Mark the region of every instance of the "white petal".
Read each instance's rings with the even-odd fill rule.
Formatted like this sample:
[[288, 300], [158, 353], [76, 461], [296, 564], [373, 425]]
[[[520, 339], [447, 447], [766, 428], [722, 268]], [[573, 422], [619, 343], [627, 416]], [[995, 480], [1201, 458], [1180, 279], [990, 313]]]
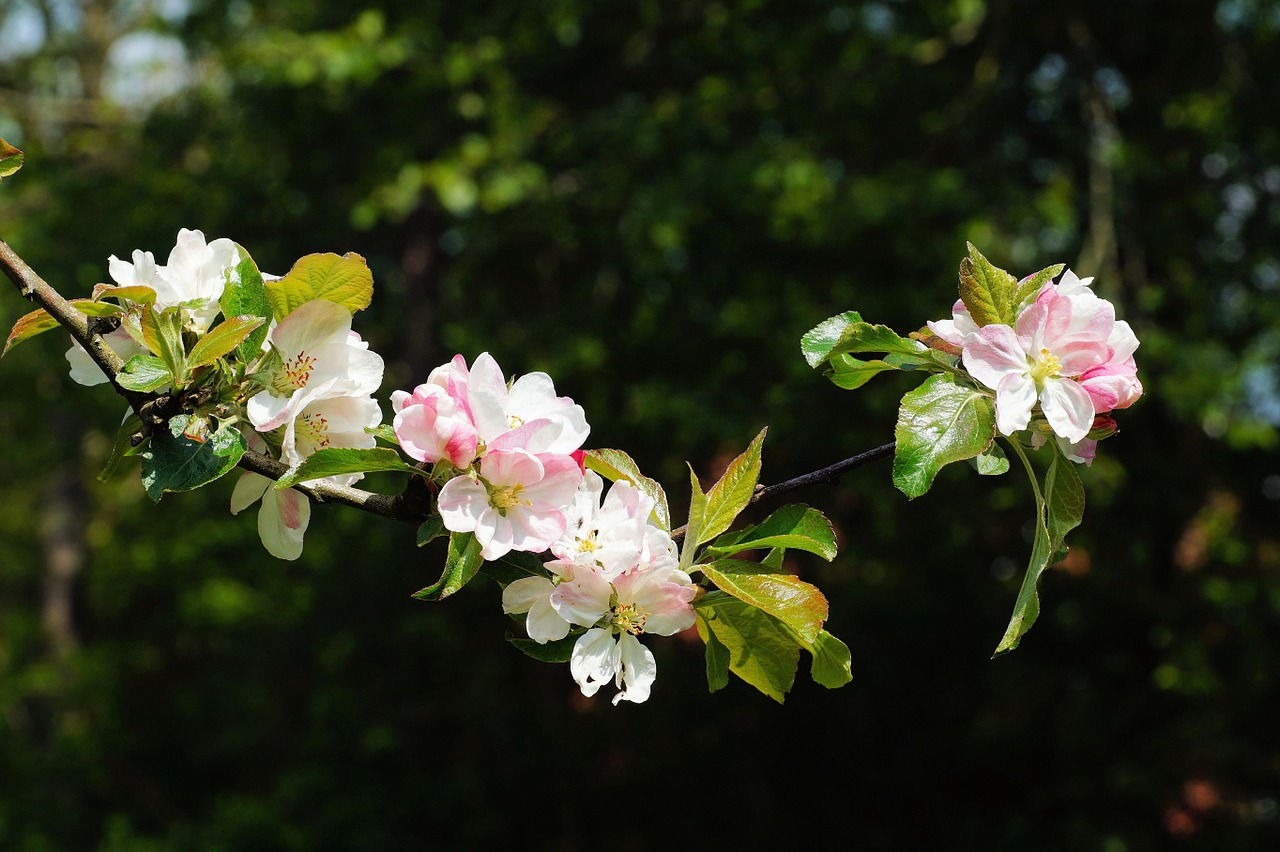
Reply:
[[620, 664], [617, 681], [622, 690], [612, 699], [615, 705], [621, 700], [638, 703], [646, 701], [650, 694], [650, 689], [656, 677], [656, 661], [652, 653], [633, 635], [625, 633], [620, 635], [618, 641]]
[[303, 550], [303, 538], [310, 519], [310, 505], [307, 497], [295, 489], [278, 490], [271, 488], [264, 493], [258, 517], [258, 526], [260, 537], [267, 551], [272, 555], [285, 560], [296, 560]]
[[553, 582], [544, 577], [526, 577], [514, 581], [504, 588], [502, 596], [502, 605], [504, 613], [511, 614], [519, 614], [528, 612], [538, 601], [548, 599], [554, 588]]
[[300, 305], [281, 320], [272, 333], [271, 341], [285, 354], [286, 359], [304, 350], [310, 351], [326, 344], [344, 344], [351, 326], [351, 313], [344, 307], [334, 302], [323, 299], [315, 299]]
[[530, 610], [526, 622], [526, 630], [530, 638], [541, 644], [562, 639], [569, 633], [570, 625], [550, 604], [548, 598], [543, 598], [535, 603]]
[[1032, 409], [1037, 399], [1035, 382], [1027, 375], [1009, 374], [997, 390], [996, 399], [996, 415], [997, 427], [1002, 434], [1009, 435], [1026, 428], [1029, 423]]
[[1087, 391], [1076, 382], [1068, 379], [1049, 379], [1045, 381], [1040, 400], [1045, 416], [1055, 433], [1073, 443], [1081, 441], [1086, 437], [1092, 425], [1095, 414], [1092, 400]]
[[578, 684], [583, 695], [590, 697], [595, 694], [603, 683], [613, 678], [621, 666], [621, 657], [617, 643], [609, 631], [599, 628], [591, 628], [577, 640], [571, 656], [570, 665], [571, 675]]
[[234, 487], [231, 499], [230, 510], [233, 515], [237, 514], [261, 498], [271, 483], [270, 478], [251, 472], [245, 472], [238, 479]]

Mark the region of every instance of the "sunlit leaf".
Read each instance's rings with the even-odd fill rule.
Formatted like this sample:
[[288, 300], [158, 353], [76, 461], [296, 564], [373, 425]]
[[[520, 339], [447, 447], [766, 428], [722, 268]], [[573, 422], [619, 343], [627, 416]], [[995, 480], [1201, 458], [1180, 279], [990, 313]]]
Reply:
[[819, 510], [798, 504], [790, 504], [779, 509], [758, 525], [728, 533], [719, 538], [707, 549], [708, 553], [717, 558], [748, 550], [768, 548], [793, 548], [816, 554], [829, 561], [835, 558], [837, 552], [834, 531], [830, 522]]
[[994, 407], [991, 398], [973, 387], [956, 381], [948, 375], [935, 374], [902, 398], [895, 434], [896, 443], [892, 477], [895, 486], [912, 499], [927, 492], [939, 470], [947, 464], [975, 457], [986, 451], [991, 444], [995, 433]]
[[669, 532], [671, 528], [671, 519], [666, 494], [662, 487], [657, 481], [643, 475], [634, 461], [626, 452], [614, 449], [593, 449], [584, 451], [584, 466], [610, 481], [626, 480], [655, 501], [654, 513], [658, 526], [662, 529]]
[[[760, 430], [744, 452], [730, 462], [720, 479], [708, 490], [704, 515], [693, 544], [699, 545], [726, 530], [749, 503], [755, 492], [761, 469], [761, 448], [768, 428]], [[686, 544], [690, 543], [689, 533], [686, 533]]]
[[194, 344], [188, 356], [187, 367], [192, 369], [209, 364], [232, 351], [252, 333], [266, 322], [266, 318], [255, 316], [234, 316], [212, 328]]
[[828, 601], [818, 588], [789, 573], [772, 570], [758, 563], [739, 560], [721, 559], [698, 567], [717, 588], [773, 616], [794, 630], [802, 640], [813, 643], [828, 616]]
[[832, 351], [846, 329], [850, 324], [863, 321], [860, 314], [854, 311], [849, 311], [827, 319], [802, 336], [801, 343], [802, 353], [807, 363], [814, 368], [819, 366], [831, 356]]
[[697, 630], [704, 643], [710, 643], [711, 637], [728, 651], [730, 671], [779, 703], [783, 703], [794, 682], [800, 651], [791, 634], [781, 622], [761, 610], [722, 592], [709, 592], [695, 604]]
[[382, 447], [358, 448], [327, 447], [315, 451], [291, 469], [275, 484], [274, 488], [281, 489], [319, 478], [337, 475], [383, 471], [396, 471], [412, 473], [421, 473], [419, 469], [405, 462], [396, 450]]
[[262, 317], [266, 322], [252, 330], [249, 334], [236, 348], [238, 357], [245, 363], [251, 362], [258, 356], [269, 332], [269, 321], [273, 318], [272, 306], [268, 299], [262, 276], [255, 262], [244, 248], [237, 245], [241, 259], [234, 269], [228, 272], [228, 279], [219, 301], [219, 305], [225, 318], [245, 316]]
[[974, 321], [979, 327], [995, 323], [1012, 324], [1014, 319], [1014, 291], [1017, 283], [1015, 277], [990, 263], [971, 242], [967, 244], [969, 256], [962, 259], [959, 270], [959, 290], [960, 296]]
[[[59, 327], [59, 322], [42, 308], [22, 316], [16, 321], [7, 338], [1, 357], [15, 345], [45, 332]], [[107, 303], [95, 302], [90, 299], [73, 299], [69, 301], [79, 312], [88, 316], [114, 316], [120, 313], [120, 307]]]
[[97, 477], [99, 481], [105, 482], [117, 472], [124, 458], [132, 455], [136, 455], [141, 451], [140, 447], [134, 445], [133, 440], [142, 430], [142, 421], [136, 414], [130, 413], [125, 419], [117, 432], [110, 454], [102, 470]]
[[0, 181], [13, 175], [23, 166], [25, 153], [0, 137]]
[[314, 299], [325, 299], [344, 306], [353, 313], [367, 307], [371, 303], [373, 287], [372, 274], [362, 256], [352, 251], [342, 256], [332, 253], [311, 254], [299, 259], [287, 274], [278, 280], [265, 282], [266, 295], [277, 319], [281, 320], [300, 305]]
[[171, 383], [172, 377], [167, 366], [161, 359], [153, 355], [139, 354], [131, 357], [125, 364], [116, 378], [119, 385], [128, 390], [146, 393], [157, 390]]

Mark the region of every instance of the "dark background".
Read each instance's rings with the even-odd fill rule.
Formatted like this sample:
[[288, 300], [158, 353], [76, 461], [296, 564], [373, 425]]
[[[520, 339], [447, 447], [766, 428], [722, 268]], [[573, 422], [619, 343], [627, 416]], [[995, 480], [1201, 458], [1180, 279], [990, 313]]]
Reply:
[[[482, 579], [439, 604], [409, 598], [439, 575], [442, 552], [415, 548], [412, 528], [342, 508], [316, 507], [301, 560], [280, 563], [261, 550], [252, 513], [229, 516], [232, 478], [150, 505], [133, 469], [96, 481], [124, 406], [105, 388], [81, 388], [67, 379], [61, 333], [23, 344], [0, 364], [0, 848], [22, 850], [756, 849], [823, 843], [854, 849], [1241, 850], [1280, 848], [1280, 568], [1277, 355], [1280, 349], [1279, 5], [1258, 0], [1035, 4], [968, 0], [897, 2], [388, 3], [368, 8], [318, 2], [10, 0], [0, 13], [0, 134], [28, 152], [25, 170], [0, 188], [0, 236], [68, 297], [107, 278], [107, 257], [147, 248], [163, 262], [181, 226], [235, 239], [276, 275], [311, 251], [360, 252], [375, 272], [375, 301], [354, 326], [389, 363], [382, 402], [455, 354], [493, 353], [509, 375], [544, 369], [589, 413], [591, 446], [623, 448], [664, 485], [683, 521], [689, 462], [705, 483], [766, 424], [763, 482], [777, 482], [891, 440], [897, 400], [917, 379], [891, 374], [856, 392], [840, 391], [802, 362], [798, 338], [819, 321], [850, 308], [904, 333], [949, 313], [966, 239], [1018, 276], [1064, 261], [1114, 303], [1142, 340], [1137, 363], [1147, 391], [1083, 475], [1089, 503], [1068, 560], [1044, 576], [1041, 619], [1014, 653], [993, 660], [1030, 547], [1031, 492], [1018, 472], [991, 479], [955, 464], [914, 502], [892, 489], [887, 461], [796, 495], [835, 521], [842, 554], [831, 564], [800, 554], [791, 565], [830, 597], [830, 630], [852, 648], [854, 681], [829, 692], [801, 672], [782, 706], [739, 681], [709, 694], [698, 641], [654, 638], [659, 680], [645, 705], [581, 699], [565, 667], [533, 662], [506, 642], [497, 586]], [[0, 302], [5, 328], [29, 308], [12, 289]], [[364, 484], [388, 492], [399, 484], [383, 473]]]

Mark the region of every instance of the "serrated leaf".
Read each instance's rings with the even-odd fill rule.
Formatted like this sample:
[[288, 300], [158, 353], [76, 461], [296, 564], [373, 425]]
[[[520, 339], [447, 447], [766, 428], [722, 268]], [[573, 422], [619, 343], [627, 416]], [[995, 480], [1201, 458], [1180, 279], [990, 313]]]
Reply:
[[980, 475], [1001, 475], [1009, 470], [1010, 464], [1008, 459], [998, 442], [993, 441], [988, 449], [976, 457], [969, 459], [970, 463]]
[[380, 471], [393, 471], [413, 473], [422, 473], [419, 469], [405, 462], [396, 450], [382, 447], [366, 448], [351, 448], [327, 447], [316, 451], [286, 472], [275, 484], [275, 489], [284, 489], [300, 483], [329, 476]]
[[[729, 528], [754, 495], [761, 468], [761, 447], [767, 431], [767, 426], [757, 434], [744, 452], [730, 462], [722, 476], [707, 492], [707, 500], [702, 521], [693, 544], [698, 545], [715, 537]], [[685, 543], [689, 543], [688, 532]]]
[[691, 484], [690, 508], [687, 522], [685, 526], [685, 535], [680, 547], [680, 569], [687, 572], [692, 566], [697, 548], [707, 504], [707, 498], [691, 465], [689, 465]]
[[449, 545], [444, 572], [437, 582], [414, 593], [412, 597], [424, 600], [438, 601], [455, 593], [465, 586], [477, 573], [483, 560], [480, 554], [481, 546], [473, 533], [468, 532], [464, 533], [455, 532], [450, 535]]
[[244, 436], [233, 426], [223, 426], [202, 440], [194, 440], [187, 435], [195, 424], [191, 415], [177, 415], [152, 433], [147, 449], [140, 454], [142, 459], [142, 481], [148, 495], [154, 501], [159, 501], [165, 492], [189, 491], [214, 481], [236, 467], [246, 448]]
[[894, 485], [911, 500], [927, 492], [939, 470], [947, 464], [975, 457], [991, 447], [995, 432], [994, 406], [990, 397], [971, 386], [957, 382], [948, 375], [935, 373], [903, 397], [895, 430], [896, 443], [892, 476]]
[[228, 279], [218, 303], [225, 317], [250, 316], [261, 317], [266, 321], [250, 333], [236, 348], [237, 355], [243, 363], [249, 363], [257, 358], [269, 332], [269, 322], [273, 317], [273, 311], [265, 289], [263, 277], [255, 262], [244, 248], [237, 244], [241, 259], [234, 269], [228, 272]]
[[142, 422], [138, 415], [131, 413], [126, 416], [117, 433], [109, 456], [102, 470], [97, 477], [100, 482], [107, 482], [116, 472], [125, 457], [138, 454], [140, 448], [133, 445], [132, 438], [141, 432]]
[[13, 175], [22, 167], [25, 155], [23, 151], [17, 148], [0, 137], [0, 181]]
[[854, 311], [849, 311], [827, 319], [803, 335], [801, 341], [802, 354], [809, 366], [816, 368], [829, 358], [833, 349], [845, 330], [850, 324], [863, 321], [860, 314]]
[[1014, 291], [1017, 283], [1014, 276], [990, 263], [972, 243], [966, 242], [969, 256], [961, 260], [959, 271], [959, 290], [960, 296], [974, 321], [980, 327], [993, 323], [1014, 324]]
[[626, 480], [655, 501], [654, 518], [660, 528], [667, 532], [671, 531], [671, 517], [665, 492], [658, 482], [640, 473], [638, 466], [628, 454], [620, 450], [612, 449], [591, 449], [584, 452], [584, 465], [610, 481]]
[[131, 357], [125, 364], [116, 378], [119, 385], [127, 390], [148, 393], [169, 385], [173, 380], [168, 368], [161, 359], [153, 355], [138, 354]]
[[834, 531], [830, 522], [820, 511], [800, 504], [791, 504], [781, 508], [757, 525], [723, 535], [707, 548], [707, 553], [718, 559], [747, 550], [770, 548], [793, 548], [816, 554], [830, 562], [837, 554]]
[[1026, 277], [1017, 283], [1013, 302], [1015, 315], [1026, 304], [1032, 300], [1044, 284], [1050, 281], [1066, 268], [1065, 264], [1055, 264]]
[[188, 369], [192, 369], [212, 363], [235, 348], [267, 321], [264, 317], [252, 316], [233, 316], [211, 329], [194, 344], [188, 356]]
[[512, 551], [497, 560], [484, 562], [480, 572], [492, 579], [504, 588], [514, 581], [528, 577], [548, 577], [549, 575], [541, 559], [535, 554], [519, 551]]
[[722, 592], [709, 592], [695, 604], [697, 630], [704, 643], [709, 643], [712, 637], [729, 652], [729, 671], [779, 703], [783, 703], [793, 683], [799, 660], [800, 648], [784, 625], [766, 613]]
[[[12, 347], [42, 333], [59, 327], [59, 322], [42, 308], [21, 317], [16, 321], [7, 338], [3, 352], [0, 352], [0, 357], [7, 353]], [[115, 316], [121, 312], [118, 306], [94, 301], [90, 299], [73, 299], [68, 302], [85, 316]]]
[[902, 337], [885, 325], [862, 322], [852, 322], [845, 328], [840, 338], [832, 349], [829, 357], [833, 358], [838, 355], [863, 352], [879, 352], [915, 358], [924, 358], [928, 348], [922, 343]]
[[758, 563], [731, 559], [719, 559], [712, 563], [696, 567], [720, 590], [773, 616], [795, 631], [799, 638], [812, 644], [828, 616], [828, 601], [818, 588], [789, 573], [773, 570]]
[[828, 375], [831, 382], [842, 389], [851, 390], [861, 387], [881, 372], [900, 369], [900, 367], [883, 360], [859, 360], [846, 353], [831, 359], [831, 369]]
[[353, 313], [365, 308], [371, 303], [373, 287], [372, 274], [362, 256], [353, 252], [340, 256], [334, 253], [318, 253], [301, 257], [286, 275], [277, 280], [265, 282], [266, 295], [277, 319], [281, 320], [300, 305], [314, 299], [325, 299], [344, 306]]
[[395, 446], [399, 446], [399, 441], [391, 424], [382, 424], [375, 427], [366, 427], [365, 432], [373, 435], [378, 439]]
[[532, 640], [511, 635], [506, 637], [509, 642], [528, 656], [536, 660], [549, 663], [561, 664], [570, 662], [573, 650], [579, 637], [584, 630], [579, 629], [573, 631], [563, 639], [550, 641], [546, 643], [539, 643]]
[[433, 515], [419, 526], [417, 533], [417, 546], [422, 547], [431, 541], [447, 534], [448, 532], [444, 526], [442, 517], [438, 515]]

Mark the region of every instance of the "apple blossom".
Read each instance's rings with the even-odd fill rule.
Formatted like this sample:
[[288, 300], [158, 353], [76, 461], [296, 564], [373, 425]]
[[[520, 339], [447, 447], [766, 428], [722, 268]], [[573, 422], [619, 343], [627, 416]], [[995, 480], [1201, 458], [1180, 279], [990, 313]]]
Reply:
[[999, 431], [1006, 436], [1026, 428], [1037, 401], [1055, 433], [1075, 443], [1085, 438], [1096, 413], [1091, 396], [1076, 380], [1084, 373], [1107, 362], [1110, 352], [1107, 342], [1115, 324], [1114, 311], [1109, 302], [1098, 298], [1091, 304], [1062, 294], [1051, 284], [1044, 285], [1033, 303], [1018, 316], [1015, 327], [991, 323], [965, 336], [962, 362], [976, 380], [996, 391], [996, 420]]
[[570, 455], [536, 454], [518, 448], [492, 450], [480, 460], [478, 470], [454, 478], [445, 484], [438, 497], [438, 509], [445, 527], [452, 532], [474, 532], [481, 546], [481, 557], [494, 561], [510, 551], [542, 552], [565, 532], [567, 521], [563, 509], [573, 498], [583, 476], [575, 460]]

